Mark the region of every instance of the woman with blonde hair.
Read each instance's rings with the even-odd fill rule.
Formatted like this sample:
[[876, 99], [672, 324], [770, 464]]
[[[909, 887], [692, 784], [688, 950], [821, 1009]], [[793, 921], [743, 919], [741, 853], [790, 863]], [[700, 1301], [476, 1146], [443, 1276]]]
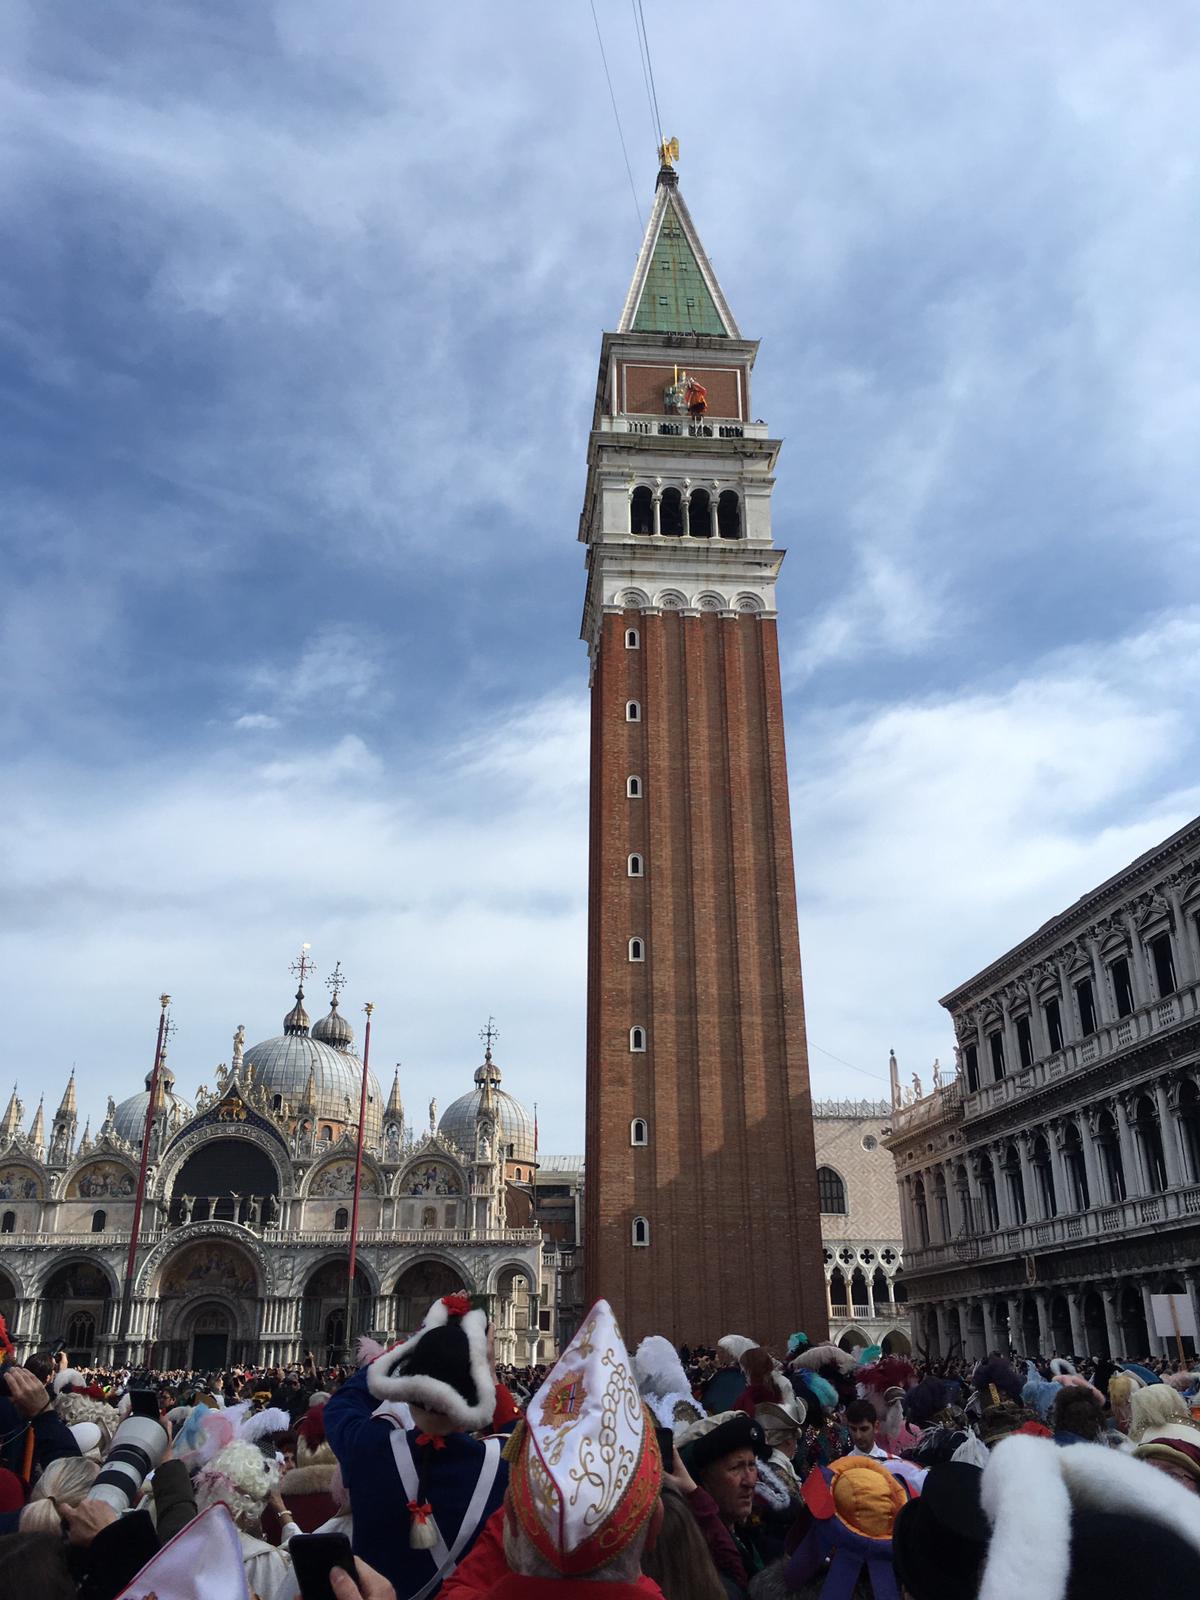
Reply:
[[[279, 1495], [280, 1469], [275, 1460], [266, 1458], [256, 1444], [236, 1440], [219, 1451], [198, 1473], [194, 1484], [198, 1511], [219, 1503], [227, 1507], [238, 1529], [249, 1590], [261, 1600], [294, 1600], [300, 1590], [286, 1549], [272, 1547], [262, 1536], [262, 1514], [270, 1503], [284, 1520], [288, 1516]], [[282, 1534], [284, 1544], [300, 1529], [286, 1519]]]
[[1159, 1383], [1146, 1386], [1134, 1392], [1131, 1401], [1131, 1419], [1129, 1437], [1135, 1444], [1139, 1443], [1147, 1431], [1172, 1423], [1191, 1423], [1191, 1411], [1181, 1393], [1169, 1385]]
[[74, 1507], [80, 1504], [86, 1497], [100, 1471], [99, 1464], [82, 1456], [58, 1458], [49, 1463], [33, 1487], [29, 1503], [21, 1511], [19, 1525], [20, 1533], [38, 1532], [61, 1533], [62, 1527], [60, 1508], [65, 1505]]

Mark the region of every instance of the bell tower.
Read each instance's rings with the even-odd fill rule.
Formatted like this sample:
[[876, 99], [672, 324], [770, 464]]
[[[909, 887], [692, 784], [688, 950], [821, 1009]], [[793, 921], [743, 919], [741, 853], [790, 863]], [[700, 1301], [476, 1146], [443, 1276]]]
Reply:
[[653, 1332], [706, 1344], [731, 1331], [778, 1344], [800, 1328], [816, 1341], [827, 1327], [807, 1062], [777, 638], [775, 585], [784, 554], [772, 540], [771, 497], [780, 443], [755, 416], [750, 389], [758, 342], [743, 339], [688, 213], [667, 146], [644, 241], [616, 332], [603, 335], [580, 537], [586, 548], [587, 582], [582, 634], [589, 650], [592, 698], [586, 1169], [587, 1294], [612, 1301], [628, 1340]]

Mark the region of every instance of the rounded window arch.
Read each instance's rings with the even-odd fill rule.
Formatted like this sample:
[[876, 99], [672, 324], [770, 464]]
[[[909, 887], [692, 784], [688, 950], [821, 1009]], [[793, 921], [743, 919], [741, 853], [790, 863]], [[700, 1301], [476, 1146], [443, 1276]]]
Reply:
[[630, 1132], [630, 1144], [635, 1147], [643, 1147], [648, 1145], [648, 1124], [644, 1118], [634, 1118], [631, 1123]]
[[631, 628], [625, 631], [625, 648], [629, 650], [640, 649], [640, 637], [637, 629]]
[[632, 798], [642, 798], [642, 781], [639, 775], [628, 775], [627, 780], [626, 789], [627, 797]]
[[636, 1247], [648, 1247], [650, 1242], [650, 1226], [646, 1217], [638, 1216], [633, 1219], [631, 1232], [632, 1244]]
[[641, 710], [640, 703], [634, 700], [631, 700], [626, 703], [626, 722], [641, 722]]
[[98, 1209], [93, 1213], [91, 1221], [91, 1232], [96, 1233], [103, 1232], [106, 1225], [106, 1212], [102, 1209]]
[[349, 1209], [343, 1206], [336, 1209], [334, 1219], [334, 1228], [337, 1230], [343, 1230], [348, 1228], [349, 1224]]
[[690, 496], [688, 512], [688, 531], [690, 536], [706, 538], [711, 536], [711, 504], [709, 492], [704, 489], [695, 489]]
[[659, 531], [663, 536], [682, 536], [684, 532], [684, 511], [681, 491], [677, 488], [672, 487], [663, 490], [660, 501]]
[[635, 1026], [630, 1029], [629, 1038], [629, 1047], [631, 1052], [644, 1052], [646, 1048], [646, 1033], [643, 1026]]
[[639, 877], [644, 876], [644, 860], [641, 854], [637, 853], [631, 853], [628, 858], [628, 875], [631, 877]]
[[94, 1345], [96, 1324], [95, 1318], [89, 1311], [77, 1310], [71, 1316], [67, 1325], [66, 1340], [69, 1349], [73, 1351], [88, 1351]]
[[842, 1178], [832, 1167], [822, 1166], [817, 1169], [819, 1207], [821, 1214], [846, 1214], [848, 1209], [846, 1187]]
[[632, 962], [642, 962], [645, 958], [645, 943], [641, 937], [635, 936], [629, 940], [628, 951], [628, 959]]
[[726, 490], [721, 492], [718, 501], [718, 532], [720, 537], [726, 539], [739, 539], [742, 535], [742, 521], [740, 497], [735, 490]]
[[630, 501], [630, 532], [636, 535], [648, 535], [653, 533], [654, 523], [653, 492], [648, 486], [640, 485], [633, 489]]
[[16, 1215], [15, 1211], [7, 1210], [0, 1219], [0, 1232], [5, 1233], [13, 1233], [15, 1229]]
[[324, 1142], [331, 1142], [333, 1138], [333, 1128], [325, 1124], [320, 1131], [320, 1140]]

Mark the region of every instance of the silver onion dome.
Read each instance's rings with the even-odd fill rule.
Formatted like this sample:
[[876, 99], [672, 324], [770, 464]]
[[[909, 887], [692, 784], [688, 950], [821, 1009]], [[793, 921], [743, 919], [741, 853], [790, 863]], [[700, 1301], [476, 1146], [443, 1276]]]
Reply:
[[476, 1088], [452, 1102], [439, 1120], [439, 1133], [467, 1154], [475, 1149], [476, 1122], [486, 1083], [489, 1083], [499, 1134], [499, 1143], [505, 1159], [531, 1164], [534, 1160], [534, 1136], [532, 1115], [522, 1104], [500, 1087], [501, 1072], [492, 1060], [489, 1047], [484, 1062], [475, 1073]]

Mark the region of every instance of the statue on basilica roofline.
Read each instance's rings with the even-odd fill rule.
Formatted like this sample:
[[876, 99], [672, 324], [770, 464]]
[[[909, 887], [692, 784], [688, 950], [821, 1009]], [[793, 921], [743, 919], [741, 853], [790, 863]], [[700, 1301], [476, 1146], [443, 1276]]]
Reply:
[[914, 1102], [918, 1101], [922, 1098], [923, 1092], [921, 1080], [918, 1074], [914, 1071], [912, 1078], [912, 1093]]
[[943, 1085], [943, 1077], [939, 1058], [935, 1058], [932, 1069], [932, 1078], [933, 1088], [935, 1092], [941, 1089]]
[[437, 1115], [437, 1101], [435, 1096], [429, 1103], [429, 1131], [431, 1136], [436, 1133]]
[[232, 1064], [235, 1072], [239, 1069], [242, 1063], [246, 1034], [244, 1025], [239, 1023], [233, 1038]]

